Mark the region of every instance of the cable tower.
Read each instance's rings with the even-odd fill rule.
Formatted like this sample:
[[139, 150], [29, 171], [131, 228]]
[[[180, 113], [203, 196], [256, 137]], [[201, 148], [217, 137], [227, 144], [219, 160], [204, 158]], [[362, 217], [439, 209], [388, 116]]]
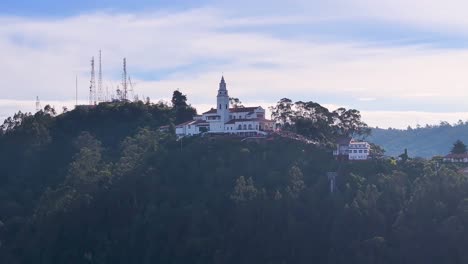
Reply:
[[98, 78], [98, 82], [97, 87], [98, 85], [97, 94], [97, 99], [98, 103], [104, 101], [103, 95], [102, 84], [102, 58], [101, 56], [102, 54], [100, 49], [99, 54], [99, 61]]
[[127, 81], [127, 73], [126, 62], [126, 58], [123, 58], [123, 66], [122, 83], [122, 98], [125, 102], [127, 99], [127, 86], [128, 88]]
[[38, 112], [42, 110], [41, 104], [38, 95], [36, 98], [36, 104], [35, 102], [36, 108], [36, 112]]
[[94, 60], [94, 55], [91, 60], [91, 77], [90, 81], [89, 100], [89, 105], [95, 105], [96, 103], [96, 96], [95, 77], [95, 70], [94, 65], [95, 67]]
[[136, 85], [136, 83], [132, 82], [131, 78], [129, 75], [128, 80], [129, 88], [130, 98], [136, 101], [138, 101], [138, 96], [135, 96], [134, 90], [135, 92], [134, 88]]
[[75, 90], [75, 108], [78, 104], [78, 78], [76, 74]]

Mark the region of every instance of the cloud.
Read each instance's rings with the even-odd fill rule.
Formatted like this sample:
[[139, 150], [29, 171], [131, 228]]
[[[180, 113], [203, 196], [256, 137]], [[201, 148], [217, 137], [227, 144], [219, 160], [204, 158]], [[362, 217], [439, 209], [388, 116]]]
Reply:
[[[468, 112], [455, 112], [447, 113], [433, 112], [411, 111], [361, 111], [362, 117], [370, 126], [375, 127], [387, 128], [389, 127], [403, 129], [407, 128], [407, 126], [411, 126], [414, 128], [418, 125], [424, 126], [427, 124], [433, 125], [438, 124], [442, 121], [445, 121], [454, 124], [460, 120], [464, 121], [464, 122], [468, 120]], [[384, 125], [382, 125], [382, 120], [386, 120]]]
[[[245, 104], [253, 105], [257, 103], [274, 102], [283, 97], [289, 97], [294, 100], [312, 100], [323, 104], [346, 105], [374, 113], [400, 107], [414, 111], [463, 113], [465, 109], [464, 98], [468, 97], [468, 79], [465, 72], [468, 67], [468, 49], [438, 49], [428, 45], [413, 45], [399, 46], [368, 42], [351, 39], [344, 41], [322, 39], [316, 23], [349, 17], [343, 12], [346, 8], [342, 6], [334, 14], [328, 6], [323, 16], [298, 16], [275, 14], [245, 16], [217, 8], [203, 8], [174, 12], [113, 13], [103, 12], [88, 13], [71, 17], [48, 19], [5, 17], [0, 18], [0, 52], [2, 57], [0, 86], [1, 96], [4, 100], [31, 101], [37, 96], [46, 101], [71, 102], [75, 96], [75, 76], [79, 77], [79, 99], [86, 102], [89, 86], [89, 62], [92, 55], [96, 56], [99, 49], [103, 49], [104, 86], [112, 92], [121, 81], [121, 59], [127, 57], [129, 73], [136, 84], [135, 89], [140, 96], [149, 96], [154, 101], [171, 96], [173, 90], [178, 88], [188, 95], [190, 102], [195, 105], [206, 106], [214, 103], [216, 91], [220, 76], [224, 71], [230, 94], [241, 99]], [[279, 25], [307, 25], [308, 29], [293, 37], [272, 33]], [[369, 18], [375, 7], [362, 1], [346, 1], [346, 6], [358, 10], [357, 15]], [[390, 126], [396, 122], [383, 118], [374, 122], [378, 125]], [[294, 1], [295, 6], [306, 5], [305, 1]], [[378, 98], [378, 104], [372, 104], [374, 98]], [[429, 109], [436, 104], [441, 109]], [[388, 19], [380, 14], [378, 19]], [[401, 121], [411, 123], [410, 119]]]

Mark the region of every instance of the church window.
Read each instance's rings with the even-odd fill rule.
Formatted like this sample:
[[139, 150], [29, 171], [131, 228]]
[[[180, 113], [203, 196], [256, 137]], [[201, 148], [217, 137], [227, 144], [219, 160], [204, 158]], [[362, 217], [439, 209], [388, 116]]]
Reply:
[[225, 108], [226, 109], [228, 109], [228, 105], [226, 103]]
[[219, 105], [219, 109], [221, 109], [222, 108], [220, 103]]
[[250, 123], [248, 127], [249, 127], [249, 130], [252, 130], [252, 125]]
[[243, 130], [247, 130], [247, 125], [244, 124], [243, 128], [245, 129]]
[[238, 130], [242, 130], [242, 128], [240, 124], [238, 126]]

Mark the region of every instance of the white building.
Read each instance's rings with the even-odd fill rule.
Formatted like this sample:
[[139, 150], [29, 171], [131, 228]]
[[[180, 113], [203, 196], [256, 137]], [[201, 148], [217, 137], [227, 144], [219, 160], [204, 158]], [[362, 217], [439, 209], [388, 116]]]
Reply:
[[333, 153], [338, 159], [357, 160], [368, 160], [370, 153], [370, 144], [367, 142], [363, 142], [355, 141], [350, 138], [342, 138], [338, 140], [336, 145], [336, 149]]
[[351, 141], [349, 144], [348, 156], [349, 160], [367, 160], [369, 156], [370, 148], [370, 144], [366, 142], [361, 142]]
[[230, 134], [244, 136], [266, 135], [274, 129], [274, 121], [268, 120], [265, 117], [265, 111], [261, 106], [253, 107], [247, 107], [229, 108], [230, 101], [224, 78], [222, 76], [218, 91], [216, 109], [213, 108], [199, 116], [195, 116], [192, 120], [176, 126], [176, 133], [179, 137], [196, 135], [201, 133], [224, 134]]

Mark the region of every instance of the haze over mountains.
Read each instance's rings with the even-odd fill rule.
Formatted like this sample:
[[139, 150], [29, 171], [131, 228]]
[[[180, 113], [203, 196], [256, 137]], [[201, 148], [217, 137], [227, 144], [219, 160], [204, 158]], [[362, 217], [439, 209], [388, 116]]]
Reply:
[[468, 123], [461, 122], [456, 125], [451, 125], [446, 122], [441, 122], [441, 124], [436, 126], [429, 126], [417, 128], [409, 128], [405, 130], [393, 129], [387, 129], [373, 128], [372, 133], [368, 140], [383, 147], [386, 151], [385, 154], [391, 156], [397, 156], [405, 151], [403, 150], [407, 147], [410, 157], [417, 157], [430, 158], [437, 155], [444, 155], [448, 154], [454, 142], [458, 139], [468, 143]]

